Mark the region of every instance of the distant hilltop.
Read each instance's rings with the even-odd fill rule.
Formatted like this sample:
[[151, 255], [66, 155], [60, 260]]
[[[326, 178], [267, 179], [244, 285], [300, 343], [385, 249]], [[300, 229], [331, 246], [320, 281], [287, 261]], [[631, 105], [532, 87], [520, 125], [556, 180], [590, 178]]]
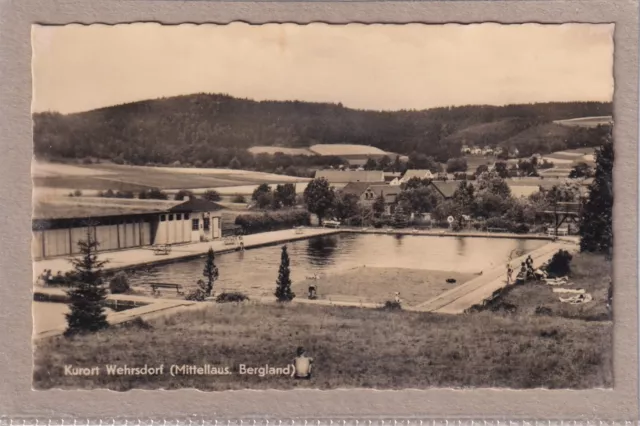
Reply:
[[120, 164], [150, 165], [171, 165], [243, 168], [251, 166], [258, 154], [279, 152], [291, 156], [309, 156], [309, 160], [337, 156], [347, 159], [366, 161], [366, 157], [419, 155], [431, 157], [440, 163], [460, 155], [461, 146], [500, 146], [509, 151], [516, 149], [524, 156], [536, 153], [544, 154], [564, 149], [599, 145], [603, 126], [567, 126], [566, 122], [576, 118], [611, 116], [613, 104], [600, 102], [560, 102], [498, 106], [478, 105], [436, 108], [421, 110], [380, 111], [350, 109], [338, 104], [291, 101], [256, 101], [217, 94], [195, 94], [136, 102], [67, 115], [51, 112], [34, 114], [34, 151], [37, 157], [82, 159], [91, 158], [111, 159]]

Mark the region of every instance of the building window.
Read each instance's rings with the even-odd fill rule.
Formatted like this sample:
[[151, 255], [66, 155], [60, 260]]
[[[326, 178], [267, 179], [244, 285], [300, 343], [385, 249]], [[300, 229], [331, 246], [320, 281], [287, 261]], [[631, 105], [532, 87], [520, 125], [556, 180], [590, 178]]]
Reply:
[[161, 215], [160, 218], [161, 222], [162, 222], [166, 221], [166, 217], [165, 215]]
[[182, 220], [182, 214], [176, 214], [176, 220]]
[[174, 216], [173, 214], [169, 214], [169, 218], [168, 219], [169, 221], [173, 221], [174, 220]]
[[203, 226], [205, 231], [208, 231], [210, 228], [210, 218], [203, 218]]
[[192, 222], [192, 230], [194, 231], [198, 231], [199, 229], [199, 219], [193, 219]]
[[184, 220], [189, 220], [190, 216], [190, 215], [189, 213], [185, 213], [184, 216]]

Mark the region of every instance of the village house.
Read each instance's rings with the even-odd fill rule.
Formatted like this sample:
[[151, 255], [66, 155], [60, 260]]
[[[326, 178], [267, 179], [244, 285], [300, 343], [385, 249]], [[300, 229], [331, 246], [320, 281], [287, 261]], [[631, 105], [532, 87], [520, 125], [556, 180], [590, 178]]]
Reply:
[[331, 184], [337, 184], [355, 182], [384, 183], [385, 181], [384, 171], [346, 170], [345, 171], [339, 170], [333, 170], [325, 169], [316, 171], [314, 178], [324, 178]]
[[361, 182], [351, 182], [344, 187], [341, 191], [344, 194], [353, 194], [359, 198], [359, 204], [362, 206], [372, 207], [376, 200], [381, 196], [384, 198], [384, 213], [382, 214], [390, 215], [394, 213], [398, 197], [402, 190], [400, 186], [394, 185], [376, 184], [372, 184]]
[[78, 241], [86, 239], [87, 228], [98, 243], [98, 251], [119, 250], [161, 244], [178, 244], [213, 240], [221, 237], [222, 231], [220, 208], [218, 204], [201, 199], [195, 199], [180, 201], [82, 197], [44, 199], [35, 201], [32, 225], [32, 255], [36, 259], [79, 254]]
[[462, 145], [461, 150], [460, 149], [461, 154], [471, 154], [472, 149], [468, 146], [466, 145]]
[[400, 184], [408, 182], [411, 178], [426, 179], [434, 179], [435, 175], [431, 171], [427, 169], [408, 169], [405, 173], [400, 180]]
[[482, 153], [482, 149], [477, 147], [475, 147], [471, 149], [471, 154], [474, 155], [481, 155]]

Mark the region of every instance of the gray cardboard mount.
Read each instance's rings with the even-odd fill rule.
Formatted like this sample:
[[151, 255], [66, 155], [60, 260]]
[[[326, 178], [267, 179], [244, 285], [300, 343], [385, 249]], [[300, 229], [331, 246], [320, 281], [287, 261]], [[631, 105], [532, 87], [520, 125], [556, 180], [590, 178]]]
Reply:
[[[0, 268], [0, 317], [2, 344], [0, 351], [0, 415], [6, 416], [4, 422], [62, 420], [68, 423], [74, 419], [102, 419], [104, 423], [114, 418], [169, 420], [220, 419], [385, 419], [516, 420], [636, 420], [638, 416], [637, 180], [638, 94], [638, 13], [636, 1], [594, 0], [566, 1], [343, 2], [338, 3], [163, 1], [0, 0], [0, 139], [2, 143], [0, 159], [0, 211], [2, 216]], [[450, 22], [555, 23], [572, 22], [615, 23], [615, 88], [614, 105], [616, 161], [614, 173], [615, 195], [614, 222], [615, 244], [614, 275], [615, 282], [614, 389], [574, 391], [552, 390], [449, 390], [445, 389], [390, 391], [363, 390], [237, 391], [210, 393], [192, 390], [111, 392], [107, 391], [31, 391], [31, 284], [30, 231], [31, 193], [30, 166], [32, 147], [30, 108], [31, 95], [30, 48], [30, 24], [109, 23], [152, 21], [167, 23], [228, 23], [236, 19], [253, 23], [280, 22], [308, 23], [314, 21], [333, 23], [366, 22], [400, 23], [409, 22], [443, 23]]]

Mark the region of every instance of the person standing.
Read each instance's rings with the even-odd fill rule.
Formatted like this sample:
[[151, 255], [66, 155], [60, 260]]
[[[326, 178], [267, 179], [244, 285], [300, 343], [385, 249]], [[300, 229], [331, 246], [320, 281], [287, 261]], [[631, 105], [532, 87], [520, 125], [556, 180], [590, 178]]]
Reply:
[[513, 269], [512, 269], [510, 264], [507, 264], [507, 285], [511, 285], [513, 281], [512, 280]]

